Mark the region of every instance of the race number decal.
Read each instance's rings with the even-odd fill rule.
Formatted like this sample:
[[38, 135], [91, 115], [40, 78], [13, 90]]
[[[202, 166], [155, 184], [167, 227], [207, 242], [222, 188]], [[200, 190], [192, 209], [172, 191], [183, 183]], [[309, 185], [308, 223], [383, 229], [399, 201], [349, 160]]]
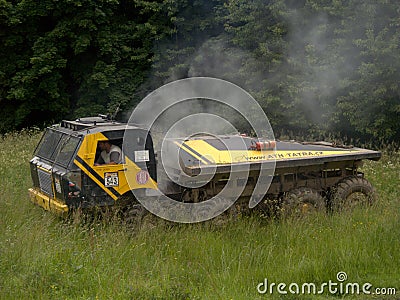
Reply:
[[114, 172], [110, 173], [105, 173], [104, 176], [104, 183], [105, 187], [112, 187], [117, 186], [119, 185], [119, 181], [118, 172]]

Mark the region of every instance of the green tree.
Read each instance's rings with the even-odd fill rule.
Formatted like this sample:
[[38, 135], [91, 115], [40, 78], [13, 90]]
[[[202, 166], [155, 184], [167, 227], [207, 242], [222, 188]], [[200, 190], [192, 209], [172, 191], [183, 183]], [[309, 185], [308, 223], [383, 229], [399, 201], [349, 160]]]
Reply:
[[395, 0], [367, 1], [316, 0], [296, 1], [272, 0], [268, 1], [258, 0], [246, 1], [228, 0], [225, 6], [227, 10], [225, 26], [233, 44], [246, 50], [246, 55], [238, 71], [245, 83], [266, 111], [276, 131], [292, 131], [304, 134], [325, 135], [334, 132], [344, 135], [361, 137], [365, 139], [380, 137], [387, 139], [397, 139], [400, 133], [399, 110], [400, 91], [398, 84], [400, 53], [398, 49], [399, 25], [398, 21], [400, 12]]
[[[344, 33], [352, 43], [356, 50], [357, 57], [355, 57], [357, 64], [353, 76], [348, 79], [348, 85], [346, 93], [339, 99], [338, 104], [342, 115], [355, 130], [363, 135], [383, 140], [394, 139], [398, 140], [400, 136], [400, 86], [399, 82], [400, 68], [400, 54], [399, 49], [400, 25], [399, 21], [400, 13], [397, 1], [385, 1], [381, 0], [372, 2], [366, 1], [352, 1], [348, 8], [349, 10], [357, 8], [357, 19], [347, 18], [343, 24]], [[357, 20], [364, 20], [364, 22], [357, 22]]]
[[400, 80], [399, 23], [400, 11], [395, 0], [362, 1], [358, 0], [252, 0], [248, 1], [230, 0], [82, 0], [42, 1], [22, 0], [16, 1], [0, 0], [0, 103], [3, 112], [0, 116], [0, 132], [32, 125], [40, 125], [65, 117], [76, 117], [130, 107], [152, 90], [171, 80], [193, 76], [213, 76], [233, 81], [252, 93], [266, 112], [276, 132], [293, 132], [301, 134], [324, 135], [334, 132], [342, 135], [391, 140], [400, 138]]
[[1, 30], [0, 41], [0, 79], [2, 87], [0, 97], [2, 109], [5, 113], [0, 116], [0, 132], [53, 121], [67, 116], [76, 117], [114, 110], [119, 105], [123, 108], [128, 103], [137, 100], [138, 87], [142, 84], [152, 63], [153, 51], [153, 42], [169, 32], [169, 19], [165, 17], [164, 3], [155, 1], [104, 0], [100, 1], [78, 0], [50, 1], [6, 1], [2, 0], [0, 4], [1, 9], [0, 22]]
[[223, 20], [219, 18], [219, 9], [224, 1], [220, 0], [170, 0], [166, 2], [165, 10], [172, 23], [172, 31], [162, 39], [158, 40], [155, 44], [155, 54], [153, 67], [152, 69], [155, 82], [152, 83], [152, 87], [159, 87], [160, 83], [164, 83], [174, 80], [194, 76], [191, 72], [191, 66], [200, 47], [209, 40], [219, 36], [223, 31]]

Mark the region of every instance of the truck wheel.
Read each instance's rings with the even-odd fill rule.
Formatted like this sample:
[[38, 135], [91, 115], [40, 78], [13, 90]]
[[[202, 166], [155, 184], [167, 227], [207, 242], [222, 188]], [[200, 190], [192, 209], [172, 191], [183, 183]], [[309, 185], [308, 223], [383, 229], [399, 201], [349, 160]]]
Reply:
[[119, 210], [120, 215], [124, 221], [128, 224], [134, 224], [136, 225], [141, 223], [143, 217], [146, 215], [147, 211], [140, 202], [136, 200], [133, 194], [129, 193], [128, 193], [120, 197], [118, 201], [117, 207]]
[[140, 203], [136, 203], [131, 205], [124, 211], [124, 213], [123, 217], [125, 222], [129, 224], [140, 224], [144, 216], [146, 215], [147, 211]]
[[320, 212], [326, 212], [325, 200], [316, 190], [309, 188], [305, 187], [301, 187], [292, 190], [285, 194], [280, 211], [280, 215], [285, 218], [295, 217], [296, 218], [305, 216]]
[[351, 176], [345, 178], [338, 182], [334, 190], [330, 199], [331, 203], [330, 204], [332, 210], [335, 211], [352, 210], [354, 207], [359, 206], [371, 205], [375, 201], [375, 197], [376, 197], [374, 188], [368, 180], [362, 177], [355, 176]]

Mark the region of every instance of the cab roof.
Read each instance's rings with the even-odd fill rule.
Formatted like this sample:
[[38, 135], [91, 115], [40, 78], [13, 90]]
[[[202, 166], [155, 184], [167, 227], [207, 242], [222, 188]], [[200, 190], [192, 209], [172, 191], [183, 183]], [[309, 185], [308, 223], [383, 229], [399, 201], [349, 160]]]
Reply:
[[100, 116], [96, 117], [91, 117], [79, 118], [74, 121], [64, 120], [59, 124], [51, 126], [51, 128], [56, 129], [63, 132], [68, 134], [85, 135], [94, 133], [99, 132], [113, 131], [117, 131], [129, 129], [145, 129], [143, 126], [130, 124], [111, 120], [104, 116]]

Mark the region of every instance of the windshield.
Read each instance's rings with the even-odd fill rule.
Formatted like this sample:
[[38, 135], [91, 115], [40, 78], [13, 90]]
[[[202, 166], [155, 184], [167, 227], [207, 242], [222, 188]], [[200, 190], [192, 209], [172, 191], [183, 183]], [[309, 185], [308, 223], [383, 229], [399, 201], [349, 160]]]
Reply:
[[42, 138], [37, 148], [36, 147], [35, 155], [50, 160], [54, 160], [54, 158], [55, 150], [62, 136], [62, 133], [60, 132], [55, 131], [51, 129], [47, 129]]
[[77, 137], [71, 136], [67, 134], [49, 128], [47, 129], [38, 146], [35, 152], [35, 155], [61, 165], [67, 167], [71, 160], [79, 143], [80, 139]]
[[80, 140], [76, 137], [64, 135], [57, 147], [56, 151], [55, 162], [60, 165], [66, 167], [68, 166], [70, 162], [73, 157]]

